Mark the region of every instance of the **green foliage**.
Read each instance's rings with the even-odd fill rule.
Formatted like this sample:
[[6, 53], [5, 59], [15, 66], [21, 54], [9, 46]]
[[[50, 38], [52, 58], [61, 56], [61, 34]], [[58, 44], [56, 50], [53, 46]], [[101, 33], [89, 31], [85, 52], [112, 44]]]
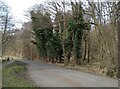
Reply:
[[65, 52], [67, 53], [71, 53], [73, 45], [73, 37], [75, 26], [75, 25], [72, 19], [69, 19], [68, 22], [68, 31], [67, 36], [65, 40]]
[[40, 55], [42, 56], [46, 56], [46, 47], [45, 42], [46, 44], [46, 40], [45, 37], [46, 39], [45, 35], [45, 31], [42, 29], [37, 29], [39, 30], [34, 30], [37, 44], [37, 46], [39, 50]]
[[[35, 17], [33, 18], [33, 16], [30, 17], [32, 17], [33, 25], [33, 31], [34, 31], [37, 44], [37, 46], [39, 50], [40, 55], [44, 57], [48, 57], [49, 54], [49, 57], [55, 58], [60, 56], [61, 54], [62, 56], [62, 48], [60, 38], [58, 34], [57, 33], [53, 33], [52, 23], [50, 17], [51, 16], [47, 13], [44, 15], [39, 14], [43, 17], [39, 18], [36, 19], [38, 20], [34, 20]], [[36, 27], [36, 24], [38, 24], [38, 22], [40, 22], [40, 25], [41, 23], [40, 28], [39, 25], [37, 29]], [[40, 20], [43, 19], [43, 21], [39, 21]], [[35, 23], [35, 27], [34, 29], [34, 25]], [[42, 24], [43, 25], [45, 26], [43, 26], [41, 27]], [[49, 26], [49, 27], [47, 26], [48, 24]], [[35, 16], [37, 15], [33, 15]]]
[[[71, 44], [73, 40], [73, 49], [75, 56], [76, 60], [78, 60], [81, 56], [81, 52], [82, 48], [81, 50], [82, 40], [83, 34], [83, 30], [89, 30], [90, 28], [90, 27], [89, 23], [84, 23], [83, 14], [83, 9], [81, 5], [81, 2], [79, 3], [76, 2], [76, 3], [71, 2], [72, 8], [72, 15], [73, 13], [72, 18], [69, 19], [68, 30], [70, 36], [69, 36], [67, 40], [68, 40], [69, 43], [66, 44]], [[71, 42], [70, 40], [71, 38]]]
[[[44, 57], [48, 57], [48, 56], [53, 58], [57, 58], [61, 56], [62, 56], [63, 52], [62, 44], [63, 45], [61, 41], [63, 41], [62, 39], [64, 39], [64, 42], [63, 42], [65, 47], [65, 54], [71, 54], [72, 50], [73, 51], [76, 57], [76, 59], [79, 59], [81, 56], [81, 49], [83, 33], [83, 30], [89, 30], [90, 26], [89, 27], [89, 23], [84, 23], [83, 14], [83, 9], [81, 5], [81, 3], [73, 3], [73, 2], [71, 3], [72, 7], [72, 15], [73, 16], [69, 17], [69, 20], [66, 20], [67, 33], [66, 37], [62, 36], [63, 33], [64, 35], [64, 31], [62, 30], [66, 30], [62, 27], [64, 27], [63, 17], [61, 12], [57, 12], [56, 15], [55, 20], [56, 26], [55, 30], [57, 30], [57, 32], [60, 28], [61, 32], [62, 33], [54, 32], [53, 31], [53, 27], [52, 22], [50, 16], [50, 14], [48, 12], [44, 14], [40, 12], [37, 11], [35, 12], [32, 11], [31, 13], [31, 17], [33, 25], [33, 31], [34, 31], [37, 44], [37, 46], [39, 50], [40, 55]], [[59, 21], [59, 25], [58, 23]]]
[[52, 34], [52, 35], [49, 39], [47, 43], [47, 45], [48, 51], [51, 56], [55, 58], [60, 56], [61, 54], [62, 56], [62, 47], [61, 42], [59, 38], [60, 38], [58, 34], [57, 36], [57, 32], [56, 34]]

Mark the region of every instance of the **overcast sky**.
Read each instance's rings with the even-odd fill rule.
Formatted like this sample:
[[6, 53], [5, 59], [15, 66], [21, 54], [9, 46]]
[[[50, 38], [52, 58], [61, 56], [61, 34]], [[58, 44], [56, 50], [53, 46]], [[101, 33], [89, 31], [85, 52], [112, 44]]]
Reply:
[[[25, 18], [25, 16], [24, 15], [26, 10], [31, 7], [37, 3], [41, 3], [45, 1], [46, 0], [6, 0], [7, 5], [8, 4], [11, 9], [12, 14], [14, 18], [17, 22], [22, 22], [26, 21]], [[19, 25], [20, 25], [20, 24], [19, 23]]]
[[[32, 7], [33, 5], [35, 5], [36, 3], [41, 3], [45, 1], [48, 1], [48, 0], [5, 0], [7, 4], [9, 5], [10, 8], [11, 8], [11, 12], [12, 12], [12, 14], [15, 20], [20, 23], [20, 22], [25, 22], [27, 20], [25, 19], [25, 11], [28, 10], [28, 8]], [[114, 0], [108, 0], [108, 1], [114, 1]], [[17, 26], [20, 26], [21, 24], [19, 24]], [[67, 1], [67, 0], [64, 1]], [[84, 0], [81, 0], [84, 1]], [[49, 0], [49, 1], [51, 1]], [[98, 1], [98, 0], [97, 0]], [[116, 1], [116, 0], [115, 0]]]

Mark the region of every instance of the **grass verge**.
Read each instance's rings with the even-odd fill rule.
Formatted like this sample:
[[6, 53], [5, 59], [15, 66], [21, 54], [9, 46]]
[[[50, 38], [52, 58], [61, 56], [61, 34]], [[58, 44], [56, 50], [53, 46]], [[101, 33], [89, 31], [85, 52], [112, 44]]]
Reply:
[[2, 86], [5, 87], [35, 87], [35, 86], [28, 78], [26, 71], [26, 64], [24, 64], [20, 62], [16, 62], [12, 64], [4, 68], [3, 68], [2, 72], [3, 74], [2, 79], [3, 77]]

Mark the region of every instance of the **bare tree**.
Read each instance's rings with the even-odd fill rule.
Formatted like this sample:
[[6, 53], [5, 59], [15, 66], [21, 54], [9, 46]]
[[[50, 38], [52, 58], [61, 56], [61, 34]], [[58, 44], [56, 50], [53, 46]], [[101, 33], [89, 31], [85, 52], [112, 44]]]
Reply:
[[0, 8], [1, 6], [0, 10], [0, 14], [1, 12], [0, 17], [0, 29], [2, 33], [2, 54], [5, 50], [7, 45], [9, 40], [10, 40], [10, 37], [12, 33], [9, 31], [11, 31], [13, 26], [14, 26], [12, 19], [12, 15], [11, 17], [9, 10], [10, 11], [8, 6], [2, 1], [0, 1]]

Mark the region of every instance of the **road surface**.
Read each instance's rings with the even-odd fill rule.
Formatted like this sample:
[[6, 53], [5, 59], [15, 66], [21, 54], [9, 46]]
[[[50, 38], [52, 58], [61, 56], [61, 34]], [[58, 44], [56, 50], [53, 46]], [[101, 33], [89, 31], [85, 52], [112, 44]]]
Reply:
[[29, 76], [36, 85], [40, 87], [118, 87], [118, 80], [113, 79], [100, 76], [92, 75], [94, 74], [85, 73], [75, 70], [67, 69], [59, 67], [55, 65], [50, 64], [40, 63], [35, 61], [21, 60], [22, 61], [28, 64], [28, 66], [27, 64], [28, 72]]

